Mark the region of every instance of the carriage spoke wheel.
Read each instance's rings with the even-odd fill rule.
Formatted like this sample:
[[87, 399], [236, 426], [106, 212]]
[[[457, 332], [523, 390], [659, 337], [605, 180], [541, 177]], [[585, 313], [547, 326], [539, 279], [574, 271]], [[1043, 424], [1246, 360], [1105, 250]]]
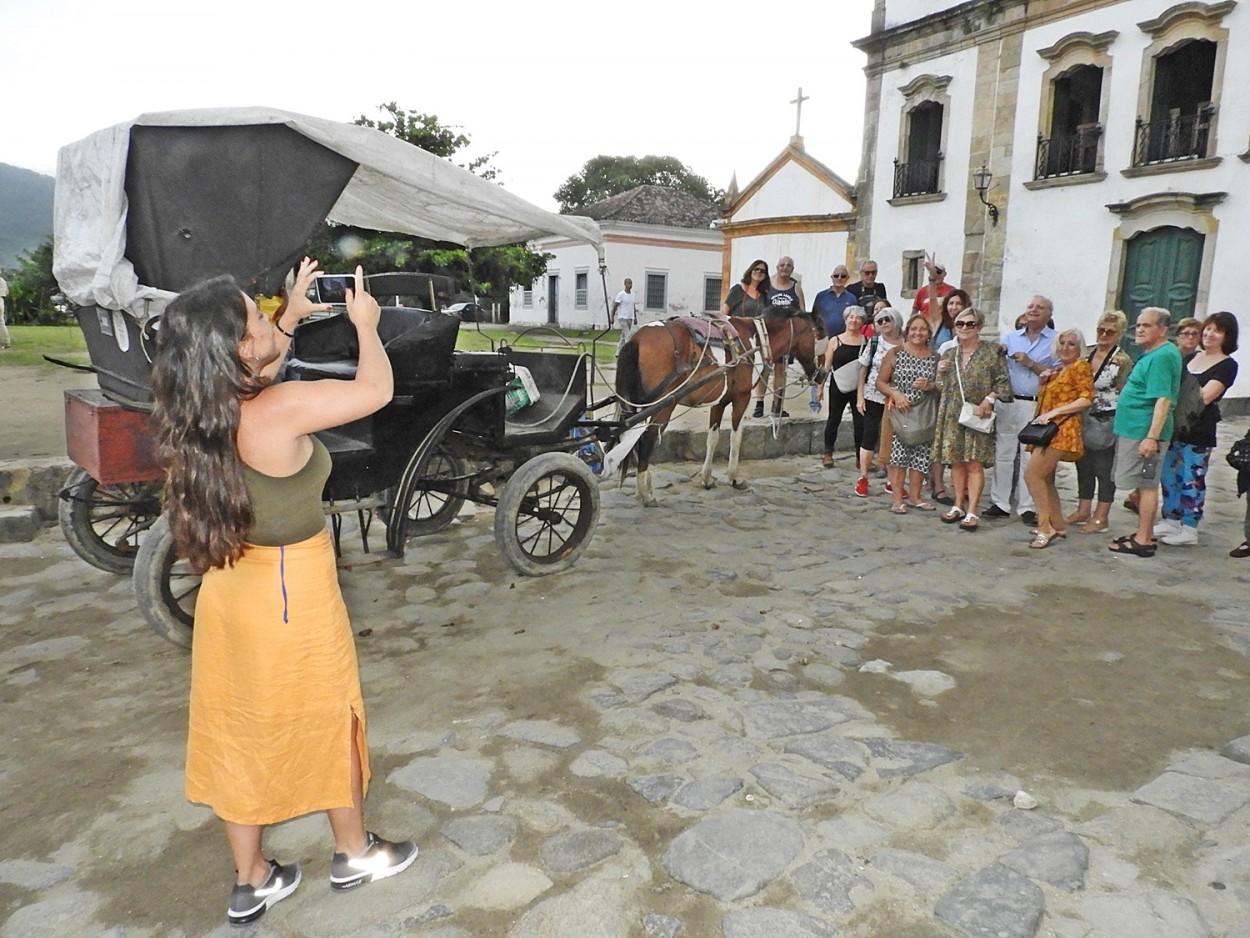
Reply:
[[140, 543], [160, 512], [161, 481], [154, 481], [105, 485], [98, 482], [81, 467], [74, 467], [65, 484], [65, 491], [58, 504], [58, 519], [64, 537], [76, 554], [91, 565], [111, 573], [126, 575], [131, 573]]
[[192, 572], [186, 560], [178, 557], [172, 533], [165, 518], [161, 517], [153, 524], [135, 558], [133, 582], [138, 607], [145, 620], [159, 635], [184, 648], [191, 648], [194, 613], [201, 577]]
[[546, 453], [527, 461], [508, 479], [496, 509], [494, 525], [497, 544], [508, 563], [522, 575], [541, 576], [562, 571], [572, 566], [588, 546], [598, 520], [600, 505], [598, 484], [586, 465], [576, 457], [565, 453]]
[[423, 475], [400, 493], [397, 508], [404, 511], [407, 518], [405, 532], [408, 537], [435, 534], [450, 525], [463, 506], [468, 488], [465, 460], [440, 448], [431, 456]]

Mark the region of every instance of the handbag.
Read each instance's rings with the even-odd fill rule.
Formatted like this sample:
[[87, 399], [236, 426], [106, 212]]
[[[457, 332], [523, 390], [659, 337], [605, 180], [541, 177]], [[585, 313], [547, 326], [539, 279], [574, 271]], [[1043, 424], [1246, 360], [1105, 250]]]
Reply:
[[1235, 442], [1226, 456], [1226, 460], [1229, 465], [1240, 472], [1250, 471], [1250, 432], [1245, 437]]
[[1031, 445], [1035, 447], [1046, 447], [1052, 442], [1059, 430], [1059, 422], [1050, 422], [1043, 424], [1038, 424], [1031, 421], [1020, 430], [1018, 436], [1019, 442], [1024, 445]]
[[919, 400], [914, 403], [905, 411], [894, 408], [891, 412], [891, 424], [894, 435], [905, 445], [914, 446], [930, 443], [934, 437], [936, 428], [938, 405], [938, 395], [924, 392]]
[[[1101, 451], [1114, 447], [1115, 439], [1113, 428], [1115, 410], [1095, 412], [1092, 407], [1083, 412], [1083, 436], [1084, 448], [1089, 451]], [[1104, 358], [1093, 378], [1095, 383], [1114, 355], [1114, 350]], [[1087, 361], [1091, 361], [1098, 348], [1094, 348]]]
[[996, 415], [993, 411], [987, 417], [980, 416], [977, 412], [978, 405], [968, 402], [965, 398], [960, 366], [960, 350], [957, 346], [954, 350], [954, 357], [957, 379], [959, 386], [962, 403], [958, 419], [959, 424], [977, 432], [989, 434], [994, 432]]
[[848, 393], [857, 390], [860, 369], [859, 356], [832, 371], [832, 378], [837, 389], [843, 393]]

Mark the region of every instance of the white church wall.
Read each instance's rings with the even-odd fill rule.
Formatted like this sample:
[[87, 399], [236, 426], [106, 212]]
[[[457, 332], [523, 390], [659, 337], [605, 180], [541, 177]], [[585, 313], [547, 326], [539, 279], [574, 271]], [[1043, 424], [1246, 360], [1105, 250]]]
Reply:
[[852, 211], [852, 204], [829, 186], [827, 182], [816, 177], [806, 168], [794, 162], [787, 162], [755, 193], [734, 213], [734, 221], [739, 222], [762, 218], [785, 217], [799, 215], [838, 214]]

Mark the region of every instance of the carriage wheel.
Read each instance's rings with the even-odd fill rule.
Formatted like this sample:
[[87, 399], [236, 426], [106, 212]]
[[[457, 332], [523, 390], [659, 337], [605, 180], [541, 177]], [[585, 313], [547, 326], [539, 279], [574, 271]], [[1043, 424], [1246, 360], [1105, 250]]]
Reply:
[[431, 483], [466, 476], [466, 463], [461, 457], [440, 449], [432, 455], [421, 478], [414, 480], [399, 493], [395, 509], [405, 511], [407, 518], [405, 533], [407, 537], [435, 534], [450, 525], [463, 506], [468, 489], [468, 480], [463, 478], [452, 486], [452, 493], [440, 490], [433, 490], [428, 487]]
[[522, 575], [541, 576], [562, 571], [572, 566], [588, 546], [598, 520], [600, 505], [598, 484], [585, 464], [568, 453], [545, 453], [525, 462], [508, 480], [497, 505], [494, 523], [495, 539], [506, 561]]
[[64, 492], [58, 504], [58, 518], [63, 535], [76, 554], [91, 565], [111, 573], [126, 575], [131, 574], [141, 541], [160, 513], [161, 482], [155, 481], [106, 485], [99, 483], [81, 467], [74, 467], [67, 479]]
[[191, 648], [194, 613], [201, 577], [191, 571], [186, 561], [178, 558], [172, 533], [165, 518], [161, 517], [152, 525], [135, 558], [133, 582], [138, 607], [145, 620], [159, 635], [184, 648]]

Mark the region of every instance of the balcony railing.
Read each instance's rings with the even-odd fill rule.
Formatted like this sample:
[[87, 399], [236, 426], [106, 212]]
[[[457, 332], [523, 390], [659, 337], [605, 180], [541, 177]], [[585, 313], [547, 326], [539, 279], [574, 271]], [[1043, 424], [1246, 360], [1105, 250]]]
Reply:
[[1208, 104], [1199, 107], [1196, 113], [1184, 115], [1175, 110], [1165, 118], [1149, 121], [1137, 118], [1133, 165], [1138, 166], [1177, 161], [1202, 159], [1208, 156], [1211, 124], [1216, 108]]
[[1091, 173], [1096, 171], [1098, 146], [1102, 133], [1101, 125], [1093, 124], [1081, 127], [1073, 134], [1055, 135], [1048, 139], [1038, 136], [1034, 179], [1040, 179]]
[[906, 162], [894, 161], [894, 175], [893, 198], [908, 196], [938, 193], [941, 163], [943, 159], [942, 153], [933, 158], [925, 160], [913, 160]]

